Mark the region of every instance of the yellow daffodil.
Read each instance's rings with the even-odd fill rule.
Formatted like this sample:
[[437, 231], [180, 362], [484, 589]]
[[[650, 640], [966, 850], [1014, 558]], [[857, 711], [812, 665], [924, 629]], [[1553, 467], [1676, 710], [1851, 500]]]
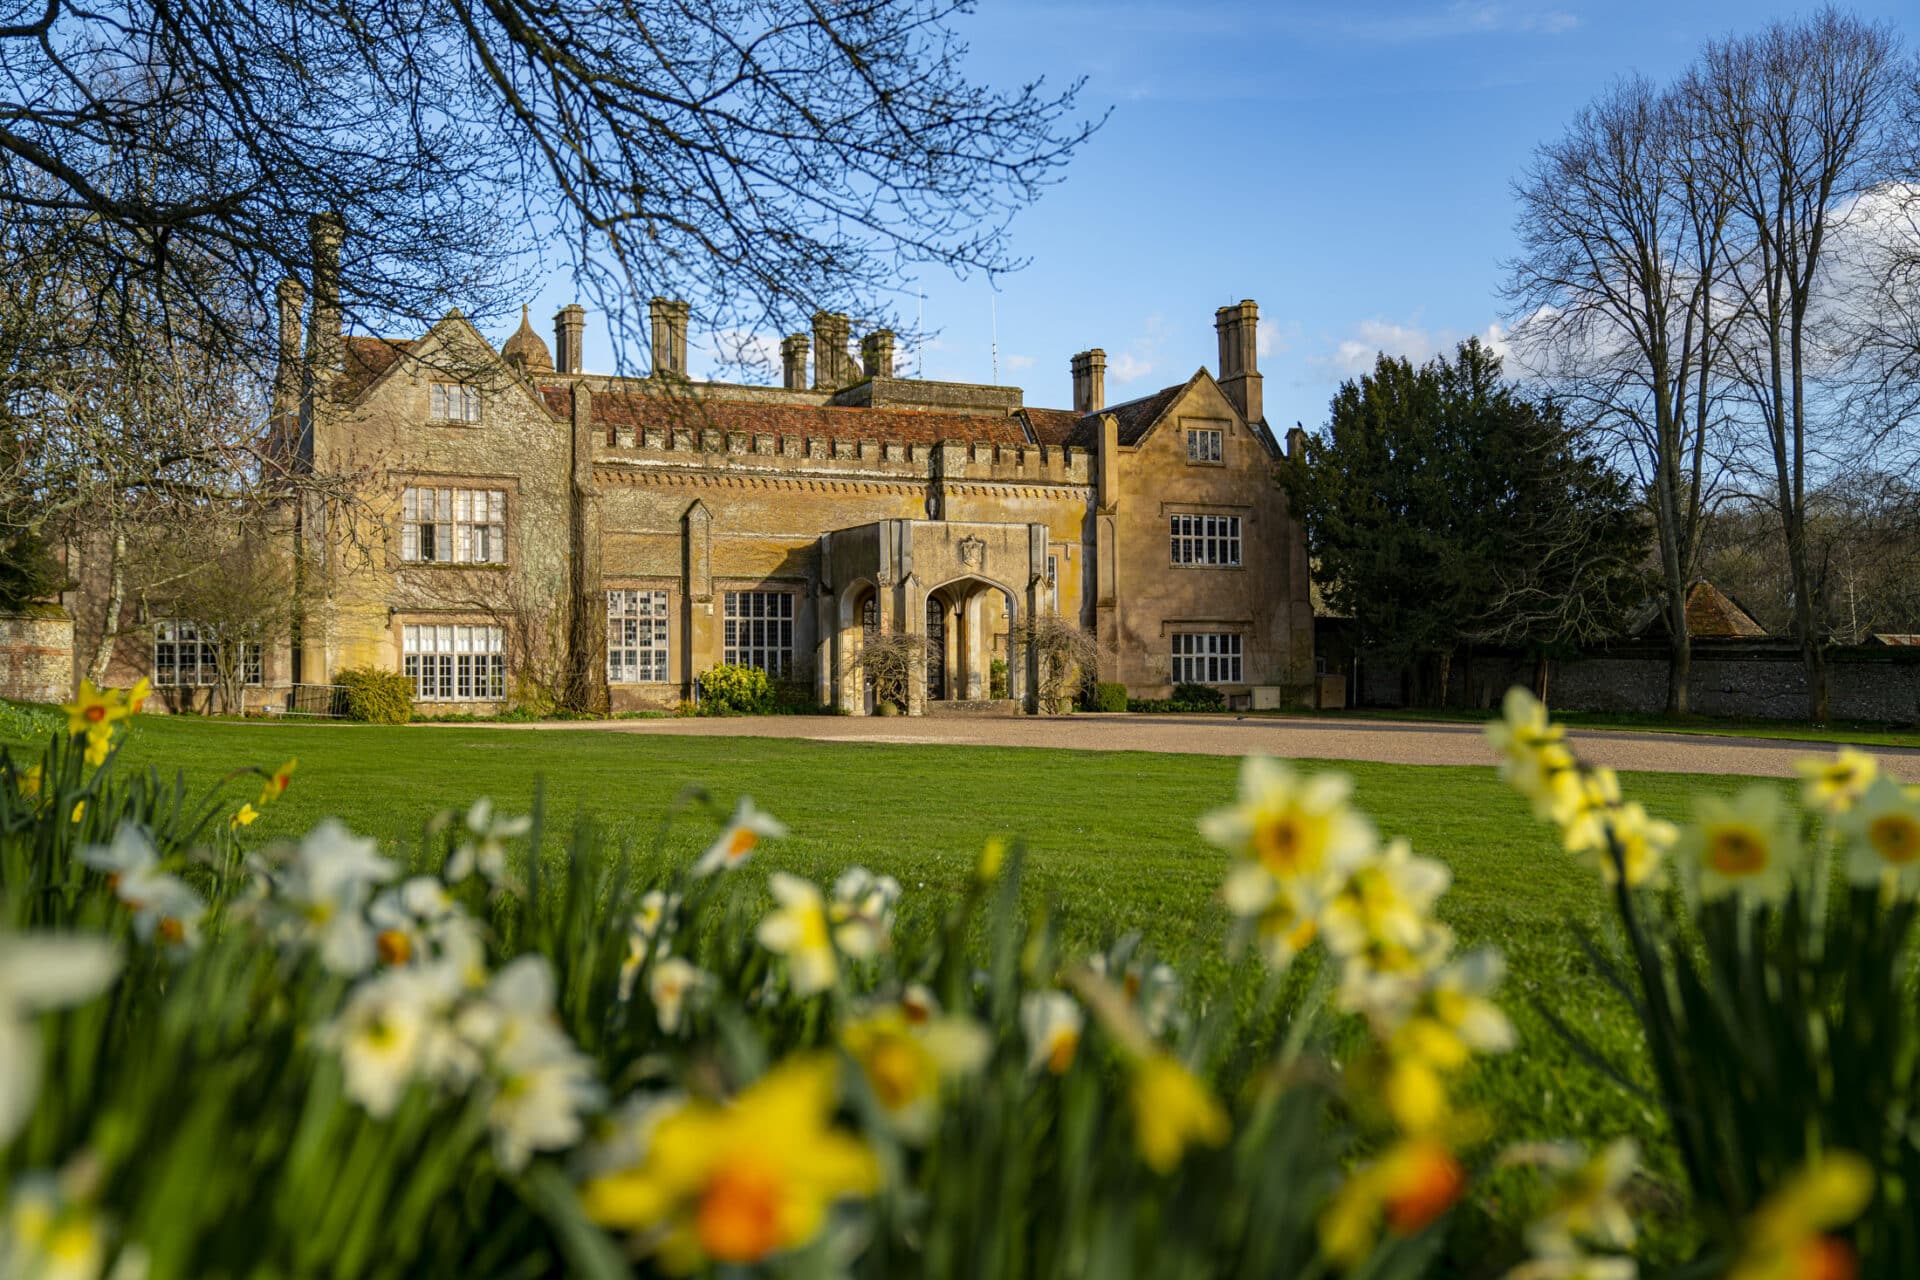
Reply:
[[1401, 1126], [1411, 1132], [1430, 1132], [1444, 1117], [1444, 1093], [1439, 1086], [1442, 1078], [1465, 1067], [1474, 1054], [1504, 1053], [1516, 1040], [1510, 1020], [1487, 995], [1500, 981], [1505, 965], [1497, 952], [1480, 949], [1433, 971], [1410, 1010], [1392, 1028], [1379, 1028], [1394, 1065], [1389, 1074], [1388, 1104]]
[[1300, 899], [1300, 886], [1281, 882], [1263, 874], [1230, 876], [1224, 888], [1227, 909], [1234, 915], [1250, 922], [1254, 937], [1268, 963], [1276, 970], [1285, 969], [1297, 955], [1313, 943], [1318, 935], [1318, 919]]
[[999, 837], [991, 837], [986, 842], [976, 862], [974, 873], [975, 880], [982, 885], [988, 884], [997, 879], [1004, 865], [1008, 850], [1008, 842]]
[[1697, 872], [1701, 896], [1711, 901], [1732, 894], [1751, 899], [1775, 901], [1785, 896], [1802, 855], [1797, 834], [1777, 789], [1764, 783], [1747, 787], [1731, 801], [1705, 796], [1696, 801], [1696, 820], [1683, 832], [1681, 847]]
[[1504, 1280], [1638, 1280], [1639, 1272], [1635, 1259], [1626, 1256], [1606, 1254], [1596, 1255], [1577, 1252], [1546, 1255], [1533, 1258], [1507, 1272]]
[[1679, 830], [1674, 824], [1651, 817], [1640, 803], [1632, 802], [1593, 812], [1587, 819], [1564, 833], [1568, 851], [1596, 865], [1609, 888], [1618, 883], [1623, 871], [1629, 887], [1658, 887], [1663, 880], [1666, 856], [1679, 838]]
[[1876, 758], [1854, 748], [1844, 746], [1832, 757], [1807, 757], [1796, 762], [1796, 769], [1803, 780], [1803, 795], [1807, 806], [1833, 814], [1845, 813], [1867, 791], [1879, 773]]
[[1157, 1173], [1169, 1174], [1177, 1167], [1190, 1145], [1222, 1146], [1231, 1133], [1229, 1117], [1205, 1085], [1180, 1062], [1164, 1052], [1154, 1052], [1135, 1064], [1130, 1092], [1137, 1147], [1144, 1162]]
[[888, 1007], [848, 1023], [841, 1031], [841, 1041], [850, 1057], [858, 1064], [871, 1093], [900, 1137], [912, 1142], [925, 1141], [937, 1123], [941, 1086], [977, 1072], [992, 1050], [991, 1036], [973, 1020], [958, 1016], [940, 1016], [916, 1024], [902, 1007]]
[[233, 814], [230, 819], [230, 828], [235, 829], [252, 824], [261, 815], [252, 803], [243, 803], [240, 809]]
[[1391, 1148], [1377, 1160], [1354, 1171], [1343, 1184], [1320, 1217], [1319, 1230], [1322, 1250], [1331, 1261], [1346, 1269], [1357, 1265], [1370, 1256], [1381, 1227], [1402, 1238], [1418, 1234], [1448, 1211], [1461, 1196], [1467, 1179], [1461, 1165], [1444, 1145], [1431, 1139], [1408, 1139]]
[[27, 1176], [11, 1190], [0, 1225], [0, 1275], [31, 1280], [97, 1280], [106, 1272], [108, 1245], [106, 1226], [93, 1209], [69, 1196], [54, 1177], [44, 1174]]
[[86, 803], [83, 799], [75, 802], [70, 814], [70, 823], [75, 824], [81, 823], [84, 817]]
[[1064, 1074], [1075, 1059], [1084, 1026], [1084, 1016], [1078, 1004], [1066, 992], [1048, 990], [1028, 993], [1021, 1002], [1020, 1020], [1030, 1048], [1029, 1069], [1038, 1070], [1043, 1067], [1054, 1075]]
[[1316, 882], [1361, 860], [1374, 845], [1374, 832], [1367, 820], [1348, 805], [1352, 779], [1336, 772], [1300, 776], [1287, 765], [1257, 756], [1242, 763], [1239, 804], [1204, 815], [1199, 824], [1203, 836], [1241, 861], [1236, 871], [1257, 871], [1282, 882]]
[[694, 865], [692, 875], [703, 877], [721, 870], [735, 870], [744, 865], [764, 839], [784, 837], [787, 833], [786, 825], [756, 808], [750, 798], [742, 797], [727, 825]]
[[1622, 804], [1622, 792], [1614, 770], [1602, 767], [1574, 766], [1556, 775], [1549, 804], [1549, 816], [1561, 829], [1564, 842], [1571, 844], [1584, 838], [1584, 830], [1588, 825], [1602, 820]]
[[104, 764], [110, 752], [113, 739], [112, 727], [110, 723], [96, 726], [85, 735], [84, 761], [90, 767], [97, 768]]
[[648, 992], [660, 1029], [668, 1035], [678, 1034], [684, 1020], [685, 1006], [689, 996], [707, 987], [712, 981], [711, 976], [684, 958], [676, 956], [665, 956], [656, 960], [649, 975]]
[[111, 690], [104, 690], [96, 686], [89, 680], [82, 680], [75, 700], [62, 706], [68, 717], [69, 736], [91, 735], [98, 730], [110, 730], [111, 725], [128, 714], [126, 700]]
[[288, 788], [292, 774], [297, 766], [297, 759], [289, 759], [269, 776], [263, 787], [258, 803], [263, 806], [279, 798]]
[[44, 773], [43, 766], [38, 763], [15, 775], [20, 794], [26, 797], [34, 797], [39, 795], [42, 789]]
[[1872, 887], [1890, 879], [1900, 892], [1910, 893], [1920, 888], [1920, 800], [1887, 777], [1877, 778], [1853, 806], [1838, 819], [1838, 825], [1848, 838], [1848, 872], [1853, 883]]
[[1564, 729], [1550, 722], [1546, 709], [1529, 691], [1517, 686], [1509, 690], [1503, 702], [1503, 717], [1490, 723], [1485, 731], [1489, 740], [1501, 757], [1500, 777], [1532, 802], [1537, 816], [1545, 819], [1551, 812], [1556, 788], [1562, 775], [1574, 766], [1573, 756], [1564, 744]]
[[1850, 1245], [1830, 1233], [1848, 1224], [1863, 1211], [1873, 1196], [1874, 1176], [1866, 1161], [1851, 1153], [1830, 1152], [1812, 1162], [1763, 1202], [1748, 1221], [1745, 1246], [1726, 1280], [1851, 1280], [1857, 1267]]
[[673, 1273], [691, 1273], [710, 1263], [751, 1265], [807, 1244], [822, 1229], [829, 1206], [841, 1199], [872, 1195], [879, 1183], [878, 1163], [867, 1145], [832, 1126], [839, 1068], [832, 1057], [817, 1055], [785, 1061], [729, 1103], [687, 1099], [654, 1119], [639, 1164], [589, 1180], [582, 1191], [587, 1215], [604, 1226], [630, 1231]]
[[1414, 856], [1407, 840], [1395, 840], [1352, 871], [1344, 884], [1325, 904], [1319, 918], [1320, 935], [1331, 952], [1344, 957], [1379, 951], [1414, 953], [1426, 946], [1432, 932], [1431, 910], [1450, 882], [1450, 873], [1442, 863]]
[[150, 679], [143, 676], [126, 692], [125, 699], [126, 714], [130, 717], [142, 711], [145, 701], [151, 696], [152, 688]]
[[824, 897], [814, 884], [783, 872], [772, 873], [768, 886], [779, 905], [760, 921], [755, 934], [762, 946], [787, 958], [790, 984], [796, 995], [807, 996], [829, 989], [837, 980], [839, 967]]

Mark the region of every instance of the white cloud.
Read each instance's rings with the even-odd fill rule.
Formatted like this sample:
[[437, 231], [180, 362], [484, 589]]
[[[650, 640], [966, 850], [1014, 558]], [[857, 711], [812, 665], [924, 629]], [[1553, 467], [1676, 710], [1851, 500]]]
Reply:
[[742, 329], [727, 329], [714, 332], [708, 338], [713, 370], [732, 376], [750, 376], [757, 380], [780, 371], [782, 361], [779, 338]]
[[1123, 352], [1108, 359], [1106, 371], [1108, 379], [1119, 384], [1126, 384], [1135, 381], [1151, 372], [1154, 366], [1152, 360], [1139, 358], [1131, 352]]
[[1034, 357], [1017, 354], [1010, 354], [1003, 358], [1006, 368], [1009, 372], [1020, 372], [1032, 368], [1036, 363]]
[[1441, 354], [1449, 354], [1469, 336], [1477, 337], [1504, 361], [1511, 353], [1510, 331], [1496, 319], [1474, 335], [1455, 330], [1371, 319], [1357, 325], [1352, 335], [1335, 343], [1330, 351], [1309, 358], [1309, 363], [1341, 378], [1353, 377], [1371, 370], [1380, 354], [1405, 358], [1417, 365]]

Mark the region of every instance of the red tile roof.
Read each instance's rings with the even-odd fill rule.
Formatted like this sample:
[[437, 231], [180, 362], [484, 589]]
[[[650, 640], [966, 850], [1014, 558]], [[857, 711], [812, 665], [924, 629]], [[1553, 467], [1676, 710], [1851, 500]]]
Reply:
[[[672, 400], [656, 394], [594, 390], [592, 397], [593, 422], [612, 427], [626, 434], [641, 427], [890, 442], [933, 443], [944, 441], [1014, 445], [1030, 443], [1019, 419], [1005, 416], [959, 414], [919, 410], [787, 405], [690, 397]], [[560, 418], [571, 415], [571, 389], [565, 385], [545, 385], [540, 390], [550, 411]]]
[[342, 402], [352, 404], [406, 352], [412, 349], [413, 342], [365, 336], [350, 336], [345, 339], [344, 371], [336, 377], [333, 394]]
[[1734, 601], [1706, 580], [1695, 581], [1689, 589], [1687, 600], [1688, 629], [1691, 637], [1704, 639], [1723, 638], [1761, 638], [1767, 635], [1765, 629]]
[[1053, 445], [1070, 445], [1083, 448], [1093, 448], [1097, 438], [1097, 415], [1088, 417], [1068, 410], [1027, 408], [1023, 412], [1038, 442]]

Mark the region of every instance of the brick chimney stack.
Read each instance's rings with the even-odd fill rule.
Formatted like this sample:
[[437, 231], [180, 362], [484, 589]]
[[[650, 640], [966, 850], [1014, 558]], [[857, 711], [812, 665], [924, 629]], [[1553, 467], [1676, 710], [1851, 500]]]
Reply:
[[278, 325], [277, 361], [273, 389], [273, 412], [277, 419], [297, 414], [301, 387], [300, 369], [302, 313], [305, 301], [305, 289], [297, 279], [287, 278], [280, 281], [276, 290]]
[[783, 368], [783, 386], [789, 390], [807, 390], [808, 359], [810, 341], [806, 333], [796, 333], [783, 338], [781, 345]]
[[345, 232], [345, 222], [335, 213], [314, 214], [309, 223], [313, 278], [312, 291], [312, 316], [307, 335], [306, 357], [314, 378], [340, 371], [344, 366], [343, 316], [340, 292], [340, 254]]
[[1218, 309], [1216, 316], [1219, 350], [1218, 380], [1224, 393], [1250, 423], [1264, 418], [1262, 379], [1257, 367], [1258, 308], [1253, 300], [1245, 300], [1239, 303]]
[[584, 309], [576, 303], [563, 307], [555, 316], [555, 345], [554, 352], [556, 372], [566, 374], [579, 374], [584, 372], [583, 346], [584, 338]]
[[649, 302], [650, 324], [654, 376], [669, 375], [684, 379], [687, 375], [687, 327], [689, 303], [655, 296]]
[[855, 381], [849, 352], [850, 322], [847, 314], [819, 312], [813, 316], [814, 367], [814, 390], [838, 391]]
[[1095, 348], [1074, 355], [1071, 359], [1074, 412], [1083, 415], [1098, 412], [1105, 408], [1104, 389], [1105, 354], [1103, 349]]
[[868, 378], [891, 378], [894, 373], [894, 349], [895, 335], [891, 330], [880, 329], [866, 335], [862, 342], [862, 355], [864, 375]]

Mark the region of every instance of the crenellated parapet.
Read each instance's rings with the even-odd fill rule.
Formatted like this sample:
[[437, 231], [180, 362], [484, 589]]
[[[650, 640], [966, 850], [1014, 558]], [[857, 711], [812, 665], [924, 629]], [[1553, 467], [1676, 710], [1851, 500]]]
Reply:
[[597, 470], [788, 471], [811, 478], [839, 473], [949, 485], [995, 483], [1084, 487], [1092, 483], [1092, 463], [1088, 452], [1065, 445], [905, 441], [718, 430], [698, 427], [645, 426], [611, 430], [612, 443], [596, 443], [593, 462]]

